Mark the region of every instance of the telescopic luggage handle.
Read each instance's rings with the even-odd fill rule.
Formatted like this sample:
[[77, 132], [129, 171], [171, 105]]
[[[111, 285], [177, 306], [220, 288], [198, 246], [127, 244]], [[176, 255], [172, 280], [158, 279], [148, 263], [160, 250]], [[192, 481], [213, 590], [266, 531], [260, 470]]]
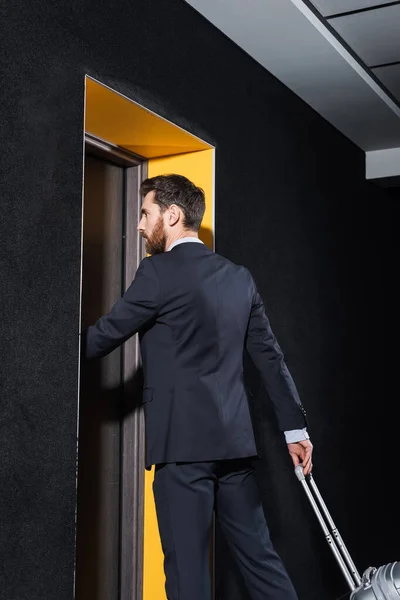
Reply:
[[295, 466], [295, 473], [301, 484], [315, 513], [329, 545], [338, 563], [349, 586], [352, 591], [356, 589], [362, 582], [360, 575], [337, 529], [314, 480], [311, 474], [306, 476], [304, 474], [302, 465]]

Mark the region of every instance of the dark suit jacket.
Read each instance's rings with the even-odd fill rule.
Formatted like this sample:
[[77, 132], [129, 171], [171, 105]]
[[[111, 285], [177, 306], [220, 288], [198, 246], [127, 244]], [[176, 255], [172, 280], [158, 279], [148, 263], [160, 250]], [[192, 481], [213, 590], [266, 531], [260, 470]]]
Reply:
[[305, 413], [301, 404], [293, 381], [285, 364], [282, 352], [272, 332], [253, 278], [245, 267], [238, 266], [199, 243], [182, 243], [168, 252], [147, 258], [142, 261], [132, 284], [108, 315], [102, 317], [85, 332], [84, 355], [88, 358], [103, 357], [139, 331], [145, 383], [143, 397], [146, 427], [146, 467], [162, 462], [205, 461], [253, 456], [257, 454], [243, 377], [243, 352], [245, 347], [260, 372], [275, 409], [281, 431], [306, 427]]

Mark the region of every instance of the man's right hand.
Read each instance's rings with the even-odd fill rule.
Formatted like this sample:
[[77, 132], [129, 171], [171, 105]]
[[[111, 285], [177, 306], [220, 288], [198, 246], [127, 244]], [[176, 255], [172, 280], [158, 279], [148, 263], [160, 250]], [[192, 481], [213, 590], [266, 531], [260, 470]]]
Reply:
[[287, 444], [289, 453], [293, 461], [295, 467], [301, 463], [303, 468], [304, 475], [311, 473], [312, 467], [312, 458], [313, 446], [310, 440], [304, 440], [299, 442]]

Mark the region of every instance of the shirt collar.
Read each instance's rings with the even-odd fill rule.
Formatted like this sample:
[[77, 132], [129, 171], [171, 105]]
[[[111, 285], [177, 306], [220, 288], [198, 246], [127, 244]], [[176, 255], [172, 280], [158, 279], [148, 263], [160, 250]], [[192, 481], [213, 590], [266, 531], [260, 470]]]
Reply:
[[170, 251], [175, 247], [183, 243], [191, 242], [204, 244], [203, 243], [199, 238], [191, 237], [185, 237], [177, 240], [169, 247], [168, 251]]

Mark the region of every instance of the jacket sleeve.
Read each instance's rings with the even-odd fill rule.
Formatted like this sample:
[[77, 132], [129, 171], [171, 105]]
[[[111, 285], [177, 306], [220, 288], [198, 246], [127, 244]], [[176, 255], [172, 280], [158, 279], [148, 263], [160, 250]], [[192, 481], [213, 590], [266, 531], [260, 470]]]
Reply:
[[109, 313], [98, 320], [93, 326], [89, 326], [82, 336], [82, 352], [84, 358], [89, 359], [103, 357], [119, 346], [137, 332], [157, 315], [159, 308], [159, 300], [160, 292], [158, 276], [150, 258], [145, 258], [140, 265], [132, 283], [121, 298], [114, 305]]
[[280, 431], [284, 431], [307, 428], [306, 412], [300, 400], [295, 384], [285, 363], [283, 353], [272, 331], [261, 297], [258, 293], [253, 279], [251, 277], [252, 295], [252, 304], [246, 338], [246, 348], [253, 362], [259, 371], [275, 410]]

